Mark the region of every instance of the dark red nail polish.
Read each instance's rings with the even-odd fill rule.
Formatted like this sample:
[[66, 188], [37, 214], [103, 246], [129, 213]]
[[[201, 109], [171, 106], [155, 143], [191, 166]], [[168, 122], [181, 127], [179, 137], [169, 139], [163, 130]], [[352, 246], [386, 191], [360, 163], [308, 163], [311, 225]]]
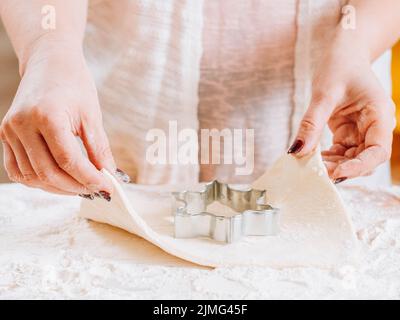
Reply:
[[111, 201], [111, 198], [110, 193], [109, 193], [105, 191], [99, 191], [99, 193], [98, 193], [100, 197], [109, 202]]
[[83, 198], [85, 199], [92, 200], [94, 199], [94, 195], [92, 194], [78, 194], [78, 196]]
[[298, 140], [295, 141], [288, 150], [287, 153], [290, 154], [297, 153], [303, 148], [304, 144], [304, 142], [303, 141], [298, 139]]
[[126, 183], [130, 183], [131, 180], [128, 174], [127, 174], [123, 171], [121, 169], [117, 168], [115, 174], [122, 182]]
[[342, 178], [338, 178], [334, 180], [334, 184], [338, 184], [348, 179], [345, 177], [340, 177]]

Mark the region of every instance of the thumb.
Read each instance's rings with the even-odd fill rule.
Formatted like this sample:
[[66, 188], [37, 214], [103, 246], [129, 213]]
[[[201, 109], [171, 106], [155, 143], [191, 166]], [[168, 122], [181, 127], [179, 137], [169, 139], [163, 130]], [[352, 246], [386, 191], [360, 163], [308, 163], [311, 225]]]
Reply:
[[92, 122], [85, 125], [82, 131], [82, 140], [88, 155], [89, 160], [93, 163], [98, 170], [105, 168], [113, 175], [116, 171], [116, 166], [111, 150], [107, 136], [102, 125], [101, 121], [98, 123]]
[[324, 128], [330, 116], [333, 109], [333, 103], [327, 99], [312, 99], [311, 103], [304, 116], [301, 122], [295, 139], [288, 151], [289, 154], [293, 154], [299, 157], [307, 155], [313, 151], [318, 145]]

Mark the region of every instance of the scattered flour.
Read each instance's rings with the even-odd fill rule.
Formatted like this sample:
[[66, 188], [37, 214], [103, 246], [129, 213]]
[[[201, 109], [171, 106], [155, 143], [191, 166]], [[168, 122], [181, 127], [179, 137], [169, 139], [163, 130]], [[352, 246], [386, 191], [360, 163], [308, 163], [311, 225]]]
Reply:
[[76, 218], [79, 206], [79, 199], [52, 195], [13, 184], [0, 185], [0, 299], [20, 299], [25, 298], [44, 299], [93, 299], [97, 298], [110, 299], [246, 299], [298, 298], [307, 299], [381, 298], [400, 299], [400, 189], [396, 187], [384, 189], [370, 189], [355, 186], [343, 187], [339, 190], [344, 200], [348, 205], [363, 249], [363, 261], [358, 267], [347, 266], [334, 270], [325, 270], [313, 268], [291, 268], [279, 270], [253, 267], [207, 269], [199, 267], [166, 254], [140, 238], [109, 226]]

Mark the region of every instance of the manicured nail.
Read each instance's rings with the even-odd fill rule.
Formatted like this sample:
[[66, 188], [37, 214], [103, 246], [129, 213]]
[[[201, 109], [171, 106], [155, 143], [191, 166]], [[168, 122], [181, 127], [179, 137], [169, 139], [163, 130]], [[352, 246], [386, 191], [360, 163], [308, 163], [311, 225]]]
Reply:
[[99, 191], [98, 194], [99, 197], [109, 202], [111, 201], [111, 197], [109, 192], [103, 191]]
[[123, 171], [121, 169], [117, 168], [115, 172], [115, 174], [122, 182], [126, 183], [130, 183], [131, 179], [130, 179], [129, 175], [128, 175]]
[[94, 195], [92, 194], [78, 194], [78, 196], [83, 198], [86, 199], [90, 200], [94, 200]]
[[345, 177], [340, 177], [342, 178], [338, 178], [334, 180], [334, 184], [338, 184], [348, 179]]
[[298, 139], [298, 140], [295, 141], [288, 150], [287, 153], [290, 154], [297, 153], [303, 148], [304, 144], [304, 142], [303, 141]]

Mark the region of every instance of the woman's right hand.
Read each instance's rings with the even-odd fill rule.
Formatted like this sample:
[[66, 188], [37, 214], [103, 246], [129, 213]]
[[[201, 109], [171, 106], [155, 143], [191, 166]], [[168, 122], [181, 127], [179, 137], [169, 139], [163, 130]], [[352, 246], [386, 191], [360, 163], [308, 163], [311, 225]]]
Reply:
[[[102, 116], [94, 82], [87, 67], [82, 51], [64, 47], [54, 48], [50, 50], [41, 50], [37, 48], [24, 67], [22, 79], [12, 105], [1, 123], [0, 134], [3, 145], [5, 168], [11, 180], [51, 192], [74, 195], [78, 194], [87, 195], [98, 194], [109, 201], [112, 186], [99, 170], [105, 168], [114, 173], [116, 168], [102, 123]], [[80, 137], [87, 152], [87, 158], [84, 154], [76, 137]]]

